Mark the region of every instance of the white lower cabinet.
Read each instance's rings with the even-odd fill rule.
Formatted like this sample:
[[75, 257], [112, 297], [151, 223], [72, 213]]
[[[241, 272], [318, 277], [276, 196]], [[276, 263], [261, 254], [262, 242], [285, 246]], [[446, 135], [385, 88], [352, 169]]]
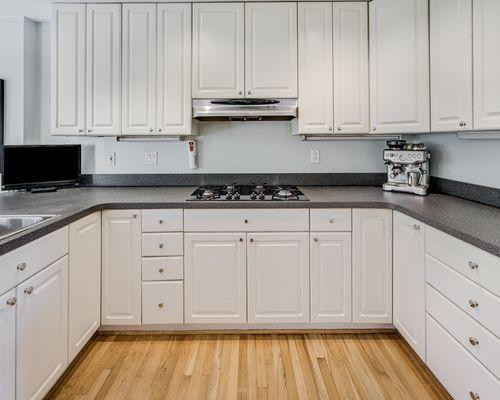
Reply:
[[16, 370], [15, 372], [16, 358], [16, 303], [17, 301], [15, 289], [0, 296], [0, 397], [4, 400], [14, 400], [15, 396]]
[[309, 322], [309, 233], [253, 233], [248, 235], [248, 323], [280, 323]]
[[352, 321], [351, 308], [351, 233], [346, 231], [341, 233], [311, 233], [310, 248], [310, 278], [311, 322], [329, 322], [346, 323]]
[[246, 310], [246, 233], [185, 233], [185, 323], [245, 323], [247, 319]]
[[393, 249], [393, 289], [394, 325], [400, 333], [420, 357], [425, 361], [425, 238], [424, 224], [395, 211], [393, 232], [394, 236]]
[[68, 364], [68, 256], [64, 257], [54, 263], [17, 287], [17, 335], [16, 352], [17, 356], [16, 377], [16, 400], [36, 400], [44, 397], [64, 371]]
[[160, 282], [146, 282], [142, 283], [142, 324], [179, 324], [183, 322], [183, 285], [182, 281]]
[[68, 352], [69, 362], [73, 360], [100, 326], [100, 318], [101, 262], [101, 217], [99, 211], [71, 224], [69, 228], [69, 271], [68, 275], [69, 295], [69, 348]]
[[352, 235], [353, 245], [353, 323], [392, 323], [392, 211], [379, 209], [353, 209]]
[[102, 216], [102, 278], [101, 321], [102, 325], [141, 325], [141, 227], [140, 210], [117, 210], [115, 211], [103, 211]]

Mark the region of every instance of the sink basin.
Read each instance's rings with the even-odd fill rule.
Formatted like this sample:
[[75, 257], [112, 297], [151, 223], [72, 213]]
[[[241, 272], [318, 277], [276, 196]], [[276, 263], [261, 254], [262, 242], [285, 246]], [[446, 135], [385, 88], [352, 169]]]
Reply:
[[55, 215], [0, 215], [0, 240], [12, 235], [16, 234], [24, 230], [31, 228], [55, 218]]

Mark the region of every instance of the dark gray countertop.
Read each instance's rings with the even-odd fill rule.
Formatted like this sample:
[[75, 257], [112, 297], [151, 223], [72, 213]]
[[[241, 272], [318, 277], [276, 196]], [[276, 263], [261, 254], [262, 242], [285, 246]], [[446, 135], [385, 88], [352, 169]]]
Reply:
[[195, 188], [189, 187], [122, 187], [92, 187], [73, 189], [66, 189], [53, 193], [36, 194], [11, 192], [0, 194], [0, 214], [55, 214], [59, 216], [47, 223], [0, 241], [0, 256], [97, 210], [112, 209], [183, 208], [387, 208], [400, 211], [425, 223], [500, 257], [500, 209], [445, 195], [433, 194], [426, 197], [384, 192], [379, 187], [326, 187], [308, 186], [301, 188], [310, 201], [282, 202], [189, 202], [185, 200]]

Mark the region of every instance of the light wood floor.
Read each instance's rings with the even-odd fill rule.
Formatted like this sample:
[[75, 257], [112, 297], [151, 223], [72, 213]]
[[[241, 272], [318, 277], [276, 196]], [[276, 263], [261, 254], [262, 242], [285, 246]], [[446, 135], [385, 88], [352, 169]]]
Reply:
[[311, 334], [223, 335], [158, 335], [96, 336], [47, 398], [80, 400], [101, 399], [337, 399], [419, 399], [451, 399], [397, 334]]

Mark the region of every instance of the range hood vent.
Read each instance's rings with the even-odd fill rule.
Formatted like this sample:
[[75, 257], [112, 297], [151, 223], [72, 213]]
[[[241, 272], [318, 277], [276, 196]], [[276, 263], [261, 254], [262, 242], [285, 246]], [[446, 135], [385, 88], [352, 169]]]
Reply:
[[297, 99], [195, 99], [193, 102], [193, 117], [198, 120], [203, 121], [276, 121], [291, 120], [297, 117]]

